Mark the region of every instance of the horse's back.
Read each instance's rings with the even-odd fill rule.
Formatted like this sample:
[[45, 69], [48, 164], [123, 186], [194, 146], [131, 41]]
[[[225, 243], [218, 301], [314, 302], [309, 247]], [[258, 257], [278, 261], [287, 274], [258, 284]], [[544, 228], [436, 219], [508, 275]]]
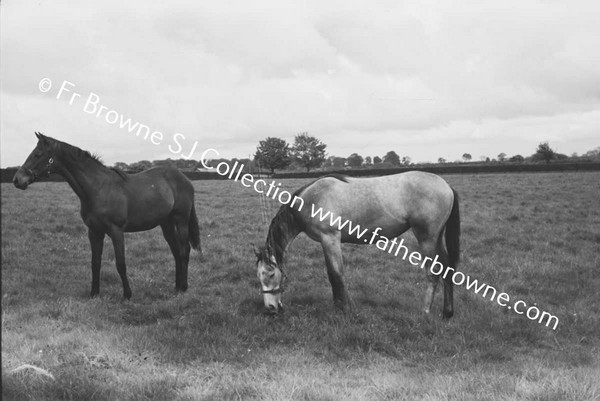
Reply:
[[190, 181], [181, 171], [174, 167], [170, 166], [156, 166], [138, 173], [130, 175], [131, 187], [137, 189], [141, 187], [156, 186], [167, 186], [171, 188], [173, 192], [193, 192], [193, 186]]
[[[300, 194], [308, 207], [303, 212], [304, 220], [310, 226], [314, 226], [316, 230], [329, 231], [336, 229], [335, 225], [332, 227], [330, 218], [320, 222], [310, 216], [312, 210], [322, 209], [324, 213], [331, 212], [334, 217], [340, 216], [342, 220], [347, 220], [364, 228], [374, 229], [380, 227], [385, 235], [392, 237], [399, 235], [413, 225], [448, 219], [453, 200], [452, 190], [445, 180], [435, 174], [413, 171], [404, 173], [379, 177], [363, 178], [346, 177], [345, 182], [336, 177], [325, 177], [306, 187]], [[344, 240], [351, 240], [351, 238], [344, 236]]]

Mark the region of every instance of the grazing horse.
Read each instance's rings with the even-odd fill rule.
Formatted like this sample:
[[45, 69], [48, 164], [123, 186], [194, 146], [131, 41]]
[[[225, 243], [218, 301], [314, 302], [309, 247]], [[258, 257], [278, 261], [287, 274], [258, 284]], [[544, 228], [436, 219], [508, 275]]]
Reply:
[[186, 291], [190, 245], [201, 252], [199, 228], [194, 205], [194, 189], [191, 182], [175, 167], [155, 167], [136, 174], [127, 174], [119, 170], [104, 166], [100, 160], [86, 151], [36, 132], [38, 144], [15, 175], [12, 181], [17, 188], [24, 189], [39, 178], [55, 173], [64, 177], [81, 201], [81, 216], [87, 227], [92, 251], [92, 275], [91, 298], [99, 294], [99, 279], [105, 234], [111, 238], [114, 249], [117, 269], [122, 281], [124, 298], [129, 299], [132, 295], [126, 274], [124, 232], [136, 232], [149, 230], [159, 225], [175, 259], [176, 271], [176, 291]]
[[[387, 244], [390, 238], [395, 238], [411, 228], [419, 244], [422, 256], [429, 258], [429, 266], [435, 257], [445, 266], [456, 268], [459, 257], [460, 218], [457, 193], [439, 176], [424, 172], [412, 171], [399, 174], [370, 178], [353, 178], [340, 175], [325, 176], [301, 188], [291, 196], [292, 201], [282, 206], [271, 222], [264, 246], [255, 251], [257, 258], [257, 271], [265, 308], [273, 314], [283, 308], [281, 300], [284, 276], [283, 267], [284, 254], [288, 246], [299, 233], [304, 232], [309, 238], [320, 243], [324, 253], [328, 276], [332, 287], [334, 302], [337, 307], [344, 309], [350, 301], [343, 279], [343, 263], [341, 243], [365, 244], [374, 242], [377, 238]], [[443, 317], [450, 318], [453, 314], [453, 289], [452, 274], [444, 275], [444, 296]], [[429, 268], [425, 268], [428, 279], [424, 309], [425, 313], [429, 313], [439, 276], [431, 273]]]

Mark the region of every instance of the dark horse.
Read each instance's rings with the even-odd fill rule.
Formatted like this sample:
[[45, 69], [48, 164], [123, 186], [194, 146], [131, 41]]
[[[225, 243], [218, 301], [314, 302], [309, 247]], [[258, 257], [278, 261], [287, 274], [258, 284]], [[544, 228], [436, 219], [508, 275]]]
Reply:
[[[424, 311], [429, 314], [439, 277], [428, 268], [437, 255], [438, 263], [456, 268], [459, 256], [460, 221], [458, 195], [439, 175], [414, 171], [400, 174], [371, 178], [353, 178], [340, 175], [325, 176], [296, 191], [291, 202], [281, 207], [271, 222], [265, 245], [256, 251], [258, 276], [261, 283], [264, 304], [268, 311], [274, 313], [280, 310], [284, 275], [282, 270], [285, 249], [301, 231], [315, 241], [320, 242], [324, 252], [328, 276], [332, 287], [334, 303], [343, 310], [349, 301], [343, 278], [342, 242], [359, 244], [372, 243], [378, 238], [377, 245], [391, 243], [399, 245], [394, 239], [411, 228], [420, 246], [421, 255], [425, 256], [422, 266], [428, 273], [428, 285], [425, 297]], [[444, 274], [444, 298], [443, 317], [450, 318], [453, 314], [453, 289], [452, 274]], [[350, 227], [361, 226], [351, 233]], [[409, 250], [403, 246], [405, 256]], [[322, 218], [329, 211], [329, 216]]]
[[98, 295], [101, 260], [105, 234], [111, 238], [114, 248], [117, 269], [122, 281], [124, 298], [129, 299], [132, 294], [126, 274], [124, 232], [135, 232], [149, 230], [160, 225], [164, 236], [175, 258], [176, 270], [176, 290], [185, 291], [188, 286], [187, 279], [190, 245], [201, 252], [199, 229], [194, 203], [194, 189], [190, 181], [176, 168], [166, 167], [157, 167], [132, 175], [104, 166], [96, 156], [64, 142], [36, 133], [38, 144], [15, 175], [12, 181], [17, 188], [24, 189], [39, 178], [55, 173], [63, 176], [80, 199], [81, 205], [80, 215], [87, 227], [92, 251], [92, 280], [91, 297]]

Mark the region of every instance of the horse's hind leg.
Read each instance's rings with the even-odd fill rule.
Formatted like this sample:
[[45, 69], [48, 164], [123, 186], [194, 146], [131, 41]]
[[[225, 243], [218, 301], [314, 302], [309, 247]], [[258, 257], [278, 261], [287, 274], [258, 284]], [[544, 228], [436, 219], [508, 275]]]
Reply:
[[441, 234], [437, 242], [430, 238], [420, 241], [423, 259], [423, 267], [426, 271], [428, 283], [425, 296], [424, 307], [424, 312], [429, 315], [440, 276], [444, 276], [444, 294], [443, 317], [450, 318], [453, 313], [453, 289], [451, 279], [451, 275], [446, 276], [446, 268], [448, 264], [448, 257], [443, 245], [443, 237]]
[[439, 280], [439, 275], [433, 274], [431, 270], [431, 265], [436, 255], [436, 240], [430, 238], [419, 240], [419, 242], [421, 249], [421, 253], [423, 257], [423, 261], [422, 265], [427, 275], [427, 285], [424, 302], [424, 307], [423, 309], [426, 314], [429, 314], [431, 309], [435, 293]]
[[124, 235], [122, 230], [116, 227], [109, 235], [111, 238], [113, 244], [115, 256], [117, 270], [121, 278], [123, 286], [123, 295], [125, 299], [130, 299], [132, 294], [128, 281], [126, 272], [125, 255], [124, 239]]
[[332, 287], [334, 302], [334, 306], [343, 310], [350, 304], [349, 298], [343, 279], [343, 260], [340, 239], [336, 236], [326, 236], [322, 238], [321, 243], [324, 252], [326, 263], [328, 276]]
[[175, 223], [170, 219], [169, 221], [161, 225], [161, 227], [164, 237], [168, 244], [173, 255], [175, 260], [176, 280], [175, 289], [179, 290], [181, 286], [181, 259], [179, 251], [179, 247], [175, 230]]

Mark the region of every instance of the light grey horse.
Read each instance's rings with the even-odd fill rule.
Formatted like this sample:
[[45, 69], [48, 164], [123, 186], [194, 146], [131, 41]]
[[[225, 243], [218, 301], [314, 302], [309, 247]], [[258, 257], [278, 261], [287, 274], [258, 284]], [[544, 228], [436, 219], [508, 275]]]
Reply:
[[[429, 267], [434, 259], [446, 267], [456, 268], [459, 258], [460, 221], [458, 195], [441, 177], [429, 173], [414, 171], [404, 173], [372, 178], [355, 178], [338, 175], [333, 175], [322, 177], [296, 191], [291, 198], [303, 200], [283, 205], [271, 222], [264, 247], [255, 250], [257, 258], [257, 271], [266, 310], [272, 313], [282, 310], [282, 297], [284, 276], [283, 263], [285, 250], [296, 236], [302, 232], [322, 245], [335, 305], [343, 310], [348, 305], [349, 299], [343, 278], [343, 263], [341, 243], [375, 244], [381, 249], [390, 242], [397, 245], [395, 238], [411, 228], [420, 246], [420, 255], [424, 257], [422, 267], [427, 271], [428, 285], [426, 290], [424, 312], [429, 313], [440, 274], [432, 274]], [[444, 274], [444, 296], [443, 317], [450, 318], [453, 314], [453, 291], [452, 274]], [[388, 247], [385, 251], [392, 253], [393, 249]], [[404, 247], [405, 256], [408, 249]]]

